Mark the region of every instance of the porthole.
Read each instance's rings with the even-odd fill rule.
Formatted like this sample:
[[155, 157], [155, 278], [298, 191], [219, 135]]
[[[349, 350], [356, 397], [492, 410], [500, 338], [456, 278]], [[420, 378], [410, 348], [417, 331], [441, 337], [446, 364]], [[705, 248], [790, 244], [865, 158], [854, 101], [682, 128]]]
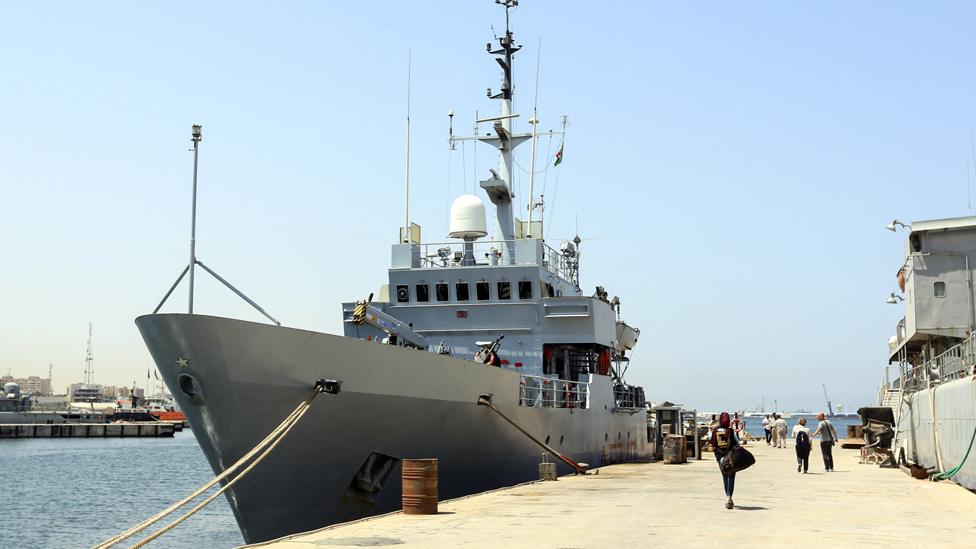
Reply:
[[605, 441], [608, 441], [608, 433], [605, 433]]
[[564, 437], [562, 434], [560, 437], [559, 444], [562, 445], [564, 441]]
[[545, 440], [545, 444], [548, 445], [550, 441], [550, 437], [551, 436], [547, 435]]
[[618, 432], [618, 440], [621, 440], [622, 436], [622, 433], [620, 432]]

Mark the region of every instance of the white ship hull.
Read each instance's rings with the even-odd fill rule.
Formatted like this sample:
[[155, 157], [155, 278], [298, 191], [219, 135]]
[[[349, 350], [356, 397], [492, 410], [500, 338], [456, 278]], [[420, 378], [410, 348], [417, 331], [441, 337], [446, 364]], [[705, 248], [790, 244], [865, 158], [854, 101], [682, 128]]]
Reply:
[[[897, 456], [903, 452], [906, 459], [927, 468], [939, 466], [936, 447], [941, 455], [943, 471], [951, 470], [961, 463], [967, 454], [976, 424], [976, 386], [971, 375], [963, 378], [915, 392], [906, 398], [911, 403], [901, 402], [901, 413], [896, 412], [898, 436], [893, 445]], [[951, 479], [970, 490], [976, 490], [976, 448], [973, 448], [961, 469]], [[933, 409], [937, 420], [933, 423]]]
[[[226, 493], [246, 541], [257, 542], [400, 508], [399, 458], [438, 458], [441, 500], [536, 479], [542, 449], [487, 408], [476, 404], [480, 394], [492, 393], [494, 405], [529, 432], [575, 460], [595, 466], [650, 457], [645, 412], [616, 409], [609, 377], [591, 375], [589, 405], [584, 409], [519, 407], [519, 372], [420, 351], [332, 335], [203, 315], [168, 314], [143, 316], [135, 320], [164, 379], [177, 400], [215, 473], [223, 470], [259, 442], [307, 395], [317, 378], [341, 380], [339, 395], [322, 394], [289, 436], [253, 472]], [[383, 476], [384, 455], [392, 457], [382, 487], [366, 488], [354, 479], [374, 453], [373, 480]], [[184, 390], [192, 377], [197, 396], [192, 398]], [[559, 463], [559, 474], [571, 473], [569, 466]]]

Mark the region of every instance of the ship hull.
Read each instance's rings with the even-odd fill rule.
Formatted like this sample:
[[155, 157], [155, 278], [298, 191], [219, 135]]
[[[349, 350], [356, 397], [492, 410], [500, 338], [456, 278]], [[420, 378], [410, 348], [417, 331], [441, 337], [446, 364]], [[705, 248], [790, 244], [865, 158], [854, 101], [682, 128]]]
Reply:
[[[537, 479], [541, 448], [478, 402], [479, 395], [490, 392], [493, 404], [527, 431], [573, 459], [596, 466], [651, 457], [644, 411], [616, 410], [610, 380], [604, 376], [591, 376], [589, 405], [584, 409], [519, 407], [520, 373], [431, 353], [314, 332], [202, 315], [167, 314], [142, 316], [135, 321], [166, 384], [170, 388], [215, 473], [224, 470], [264, 438], [308, 394], [317, 378], [342, 381], [340, 393], [319, 395], [304, 418], [266, 459], [226, 493], [246, 542], [258, 542], [400, 508], [400, 459], [431, 458], [439, 459], [439, 498], [446, 499]], [[566, 464], [558, 463], [560, 474], [572, 472]]]
[[898, 421], [897, 438], [894, 444], [896, 455], [927, 468], [939, 467], [937, 451], [941, 455], [943, 470], [947, 471], [964, 464], [951, 479], [969, 490], [976, 490], [976, 448], [969, 450], [976, 424], [976, 386], [971, 375], [960, 379], [947, 382], [932, 388], [920, 390], [907, 397], [908, 402], [902, 401], [900, 415], [896, 414]]

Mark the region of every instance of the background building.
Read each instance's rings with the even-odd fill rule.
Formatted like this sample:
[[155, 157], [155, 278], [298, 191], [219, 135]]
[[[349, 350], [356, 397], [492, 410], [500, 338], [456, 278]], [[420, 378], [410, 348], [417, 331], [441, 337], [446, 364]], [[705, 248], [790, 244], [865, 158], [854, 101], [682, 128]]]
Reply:
[[51, 378], [43, 378], [36, 376], [31, 376], [24, 378], [17, 378], [9, 375], [0, 377], [0, 386], [6, 383], [15, 383], [19, 385], [23, 394], [41, 395], [46, 396], [51, 395]]

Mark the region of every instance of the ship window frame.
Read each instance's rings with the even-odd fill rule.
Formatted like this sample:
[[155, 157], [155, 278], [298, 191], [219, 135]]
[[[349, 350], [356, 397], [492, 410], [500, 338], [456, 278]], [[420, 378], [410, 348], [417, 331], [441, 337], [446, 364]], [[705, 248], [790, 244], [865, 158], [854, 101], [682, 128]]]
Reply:
[[[466, 302], [470, 301], [470, 289], [469, 285], [467, 281], [458, 281], [455, 285], [455, 297], [456, 301], [461, 302]], [[462, 295], [462, 287], [463, 289], [463, 298]]]
[[933, 289], [934, 297], [942, 299], [946, 297], [947, 291], [946, 282], [939, 280], [941, 281], [935, 281], [933, 285]]
[[[533, 297], [533, 286], [531, 280], [519, 280], [518, 283], [518, 298], [521, 300], [531, 300]], [[524, 290], [527, 288], [527, 291]]]
[[497, 283], [497, 300], [511, 300], [511, 282], [503, 280]]
[[442, 281], [435, 284], [435, 298], [437, 302], [446, 302], [450, 300], [449, 293], [449, 285], [445, 282]]
[[[410, 303], [410, 293], [408, 284], [397, 284], [395, 287], [395, 295], [397, 303]], [[401, 296], [401, 289], [403, 290], [403, 294]]]
[[425, 303], [430, 301], [430, 291], [429, 284], [425, 283], [419, 283], [415, 285], [415, 293], [416, 301]]
[[487, 301], [491, 299], [490, 290], [490, 282], [483, 280], [475, 282], [475, 289], [476, 299], [479, 301]]

